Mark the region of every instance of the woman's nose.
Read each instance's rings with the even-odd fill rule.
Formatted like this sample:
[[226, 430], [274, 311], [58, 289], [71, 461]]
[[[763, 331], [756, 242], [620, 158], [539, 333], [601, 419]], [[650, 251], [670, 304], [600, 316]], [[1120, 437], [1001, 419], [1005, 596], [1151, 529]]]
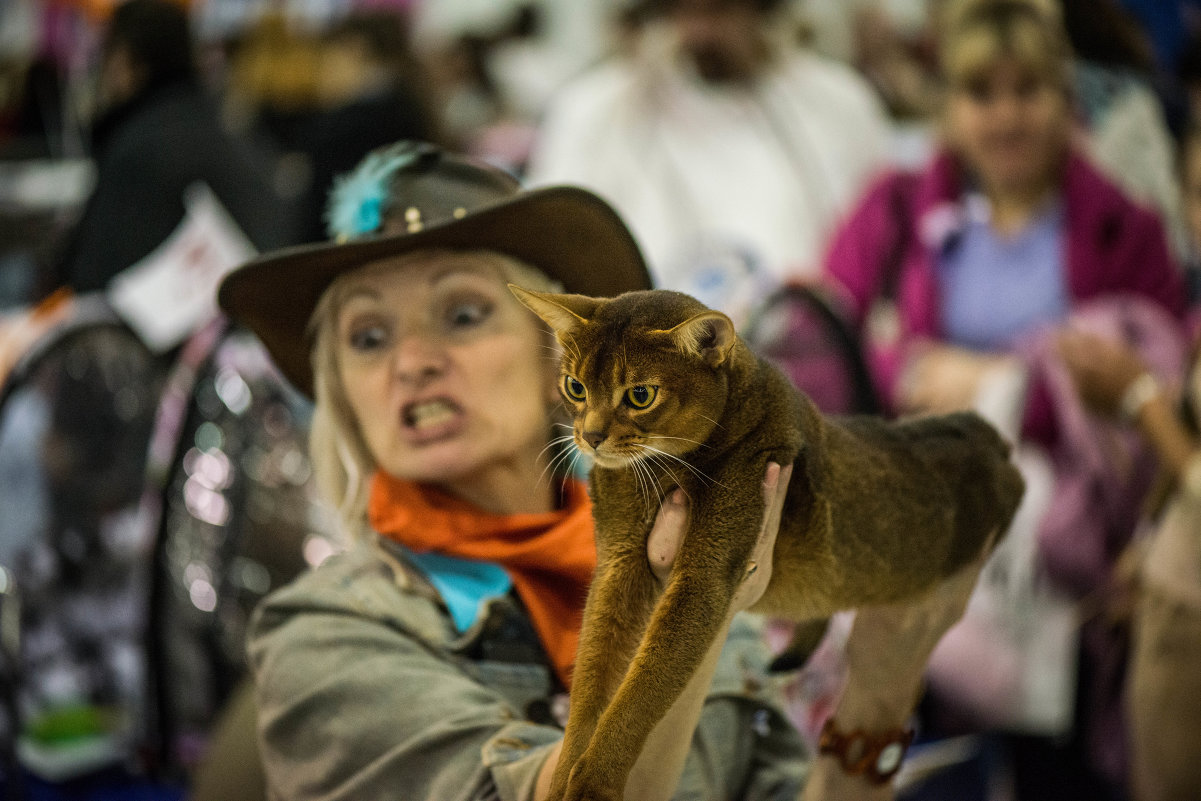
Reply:
[[404, 381], [418, 383], [443, 373], [446, 367], [447, 355], [445, 348], [436, 338], [423, 334], [411, 333], [402, 338], [397, 345], [394, 361], [394, 369], [397, 377]]
[[995, 121], [1008, 125], [1016, 124], [1025, 118], [1028, 112], [1022, 98], [1010, 93], [999, 93], [992, 103], [991, 111]]

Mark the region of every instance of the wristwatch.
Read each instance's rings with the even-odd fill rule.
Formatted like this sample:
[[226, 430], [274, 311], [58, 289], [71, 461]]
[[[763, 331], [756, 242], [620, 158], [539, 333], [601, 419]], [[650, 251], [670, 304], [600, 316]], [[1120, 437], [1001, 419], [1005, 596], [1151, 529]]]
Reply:
[[840, 731], [831, 717], [823, 726], [819, 741], [819, 754], [836, 756], [844, 771], [853, 775], [860, 775], [874, 784], [883, 784], [889, 781], [898, 771], [914, 736], [913, 729], [894, 728], [881, 732], [868, 733], [860, 729], [847, 733]]

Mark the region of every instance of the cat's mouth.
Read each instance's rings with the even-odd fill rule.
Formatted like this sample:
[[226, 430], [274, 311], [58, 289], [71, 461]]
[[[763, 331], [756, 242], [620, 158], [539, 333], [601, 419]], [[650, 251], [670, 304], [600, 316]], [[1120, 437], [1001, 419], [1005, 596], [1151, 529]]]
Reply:
[[437, 398], [417, 402], [406, 405], [402, 412], [402, 419], [405, 426], [417, 431], [427, 431], [445, 425], [453, 420], [461, 413], [461, 409], [455, 404], [445, 399]]
[[596, 465], [606, 469], [625, 468], [645, 459], [645, 455], [637, 451], [615, 446], [609, 443], [604, 443], [599, 448], [585, 447], [580, 448], [591, 456]]
[[607, 453], [608, 454], [593, 450], [591, 454], [595, 464], [605, 469], [623, 468], [628, 466], [636, 460], [632, 457], [624, 454], [618, 455]]

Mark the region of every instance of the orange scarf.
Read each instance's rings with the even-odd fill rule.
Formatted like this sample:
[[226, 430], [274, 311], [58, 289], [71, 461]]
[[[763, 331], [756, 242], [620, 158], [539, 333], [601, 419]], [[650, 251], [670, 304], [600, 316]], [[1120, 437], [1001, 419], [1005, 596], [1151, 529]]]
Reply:
[[586, 595], [596, 564], [593, 520], [587, 491], [581, 482], [570, 480], [564, 483], [564, 508], [549, 513], [493, 515], [438, 490], [376, 472], [370, 490], [368, 515], [375, 531], [415, 551], [490, 562], [500, 565], [509, 574], [560, 680], [569, 688]]

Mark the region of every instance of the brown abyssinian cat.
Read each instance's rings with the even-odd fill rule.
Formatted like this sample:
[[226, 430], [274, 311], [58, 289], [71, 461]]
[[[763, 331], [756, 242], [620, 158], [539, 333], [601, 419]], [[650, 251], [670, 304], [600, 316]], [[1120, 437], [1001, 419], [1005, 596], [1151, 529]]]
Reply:
[[[774, 368], [751, 352], [726, 316], [683, 294], [661, 290], [633, 292], [609, 299], [532, 292], [510, 285], [517, 298], [550, 325], [563, 347], [561, 391], [574, 418], [574, 443], [595, 460], [591, 479], [599, 565], [586, 604], [563, 749], [552, 785], [552, 799], [621, 799], [628, 774], [652, 728], [678, 696], [712, 642], [746, 570], [764, 510], [761, 484], [768, 461], [794, 465], [773, 557], [772, 579], [754, 611], [802, 622], [824, 621], [835, 611], [914, 598], [977, 557], [1009, 523], [1023, 493], [1023, 480], [1008, 459], [1009, 445], [978, 414], [964, 413], [892, 423], [876, 418], [826, 418]], [[669, 582], [657, 602], [645, 546], [661, 497], [678, 486], [688, 494], [691, 524], [676, 558]]]

